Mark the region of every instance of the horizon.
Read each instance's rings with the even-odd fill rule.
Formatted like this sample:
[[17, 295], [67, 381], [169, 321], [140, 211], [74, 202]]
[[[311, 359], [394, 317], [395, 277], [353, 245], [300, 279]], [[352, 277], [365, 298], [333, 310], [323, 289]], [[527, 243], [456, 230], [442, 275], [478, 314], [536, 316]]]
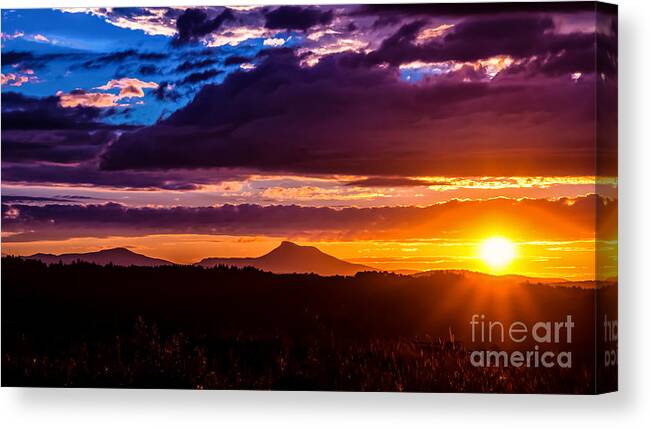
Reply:
[[[280, 240], [271, 250], [262, 254], [258, 254], [240, 257], [231, 257], [227, 255], [214, 255], [202, 258], [198, 260], [187, 262], [171, 260], [139, 252], [133, 248], [125, 247], [121, 247], [101, 248], [95, 251], [87, 252], [70, 252], [54, 254], [50, 253], [18, 254], [12, 254], [2, 253], [2, 257], [8, 256], [13, 257], [52, 256], [58, 257], [76, 254], [83, 255], [114, 251], [117, 250], [124, 250], [132, 254], [160, 260], [164, 262], [168, 262], [174, 265], [185, 266], [201, 266], [201, 262], [208, 261], [212, 259], [223, 261], [230, 259], [250, 258], [254, 260], [280, 249], [284, 244], [288, 244], [301, 248], [315, 248], [324, 255], [335, 257], [331, 254], [326, 253], [316, 246], [312, 245], [306, 245], [287, 240]], [[354, 260], [349, 260], [337, 258], [342, 261], [373, 269], [379, 272], [397, 273], [401, 274], [405, 271], [413, 271], [406, 275], [421, 273], [438, 272], [466, 272], [487, 275], [497, 277], [520, 276], [530, 279], [536, 279], [555, 280], [573, 282], [595, 282], [597, 279], [573, 278], [569, 278], [549, 276], [533, 276], [526, 273], [506, 273], [489, 269], [481, 270], [446, 268], [418, 269], [406, 269], [402, 268], [394, 269], [385, 269], [381, 266], [373, 266], [369, 264], [358, 263]], [[601, 280], [610, 281], [614, 277], [608, 277]]]

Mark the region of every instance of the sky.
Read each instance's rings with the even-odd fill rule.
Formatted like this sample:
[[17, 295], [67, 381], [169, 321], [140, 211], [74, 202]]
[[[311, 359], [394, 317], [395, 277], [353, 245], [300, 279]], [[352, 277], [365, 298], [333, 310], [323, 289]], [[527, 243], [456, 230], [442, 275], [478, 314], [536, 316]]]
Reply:
[[[595, 9], [595, 3], [460, 4], [36, 9], [2, 10], [2, 254], [84, 252], [120, 246], [154, 257], [190, 264], [205, 257], [258, 256], [285, 240], [316, 246], [334, 256], [386, 270], [464, 269], [583, 280], [616, 275], [617, 173], [617, 19], [612, 9]], [[517, 257], [498, 272], [479, 257], [482, 241], [500, 236], [516, 244]], [[595, 273], [595, 250], [605, 250], [603, 271]]]

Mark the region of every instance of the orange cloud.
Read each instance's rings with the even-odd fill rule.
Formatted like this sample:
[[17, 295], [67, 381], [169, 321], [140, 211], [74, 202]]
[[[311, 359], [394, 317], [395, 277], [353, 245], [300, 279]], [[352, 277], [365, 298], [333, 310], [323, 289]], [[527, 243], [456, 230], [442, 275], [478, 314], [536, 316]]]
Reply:
[[59, 103], [63, 108], [86, 107], [104, 108], [118, 106], [117, 101], [119, 98], [117, 95], [106, 93], [87, 92], [83, 90], [75, 90], [69, 93], [63, 93], [61, 90], [56, 93], [59, 98]]
[[88, 92], [81, 89], [77, 89], [68, 93], [58, 91], [59, 102], [62, 107], [71, 108], [80, 106], [102, 108], [120, 106], [125, 106], [129, 105], [117, 103], [122, 99], [127, 98], [142, 98], [145, 94], [143, 89], [154, 89], [158, 87], [158, 84], [154, 82], [145, 82], [135, 78], [112, 79], [104, 85], [94, 88], [105, 91], [119, 89], [119, 93], [117, 94], [102, 92]]
[[120, 79], [115, 79], [111, 80], [104, 85], [100, 86], [94, 89], [107, 90], [120, 89], [119, 98], [144, 97], [144, 93], [143, 89], [147, 88], [150, 89], [156, 89], [159, 85], [154, 82], [145, 82], [135, 78], [122, 78]]
[[429, 41], [434, 38], [438, 38], [445, 34], [454, 27], [454, 24], [442, 24], [434, 28], [425, 28], [417, 35], [416, 40], [417, 44], [421, 44]]
[[459, 71], [465, 67], [472, 69], [476, 72], [480, 72], [490, 79], [494, 78], [498, 73], [509, 67], [515, 62], [511, 56], [505, 55], [496, 56], [469, 62], [450, 61], [430, 62], [426, 62], [418, 60], [406, 63], [400, 65], [400, 69], [405, 70], [418, 70], [425, 73], [444, 74]]
[[1, 84], [10, 86], [19, 87], [26, 83], [35, 82], [39, 81], [34, 72], [34, 71], [30, 69], [26, 69], [21, 72], [13, 73], [1, 74]]

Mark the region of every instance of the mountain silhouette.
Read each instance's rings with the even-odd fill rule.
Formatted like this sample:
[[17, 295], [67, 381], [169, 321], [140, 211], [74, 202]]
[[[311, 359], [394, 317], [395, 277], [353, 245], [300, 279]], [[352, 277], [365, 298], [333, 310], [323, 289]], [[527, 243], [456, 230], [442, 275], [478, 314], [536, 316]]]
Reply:
[[[471, 284], [498, 283], [501, 285], [514, 285], [527, 283], [532, 284], [541, 284], [559, 286], [573, 286], [578, 283], [559, 278], [554, 278], [532, 277], [522, 275], [512, 274], [497, 275], [469, 270], [455, 269], [449, 269], [445, 270], [430, 270], [413, 274], [410, 276], [419, 277], [439, 277], [453, 275], [461, 276], [467, 282]], [[593, 280], [585, 282], [594, 284]]]
[[313, 246], [301, 246], [288, 241], [283, 241], [277, 248], [266, 254], [256, 258], [206, 258], [196, 264], [207, 267], [222, 265], [241, 267], [250, 266], [275, 273], [313, 273], [324, 276], [339, 275], [353, 275], [359, 272], [368, 271], [377, 271], [377, 269], [368, 266], [346, 262], [323, 252]]
[[39, 260], [47, 264], [59, 263], [68, 264], [77, 261], [81, 261], [103, 265], [111, 264], [122, 266], [128, 266], [132, 265], [141, 266], [152, 266], [171, 265], [174, 263], [161, 259], [148, 257], [144, 255], [133, 252], [125, 248], [114, 248], [95, 252], [83, 253], [73, 253], [57, 255], [40, 253], [24, 257], [26, 259]]

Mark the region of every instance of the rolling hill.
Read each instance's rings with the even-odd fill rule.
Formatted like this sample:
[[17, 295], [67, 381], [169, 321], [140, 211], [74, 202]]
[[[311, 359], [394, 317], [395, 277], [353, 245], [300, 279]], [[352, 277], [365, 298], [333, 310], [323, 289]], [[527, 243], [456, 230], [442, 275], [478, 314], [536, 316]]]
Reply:
[[103, 265], [112, 264], [120, 266], [128, 266], [132, 265], [139, 266], [151, 266], [172, 265], [173, 263], [169, 261], [161, 259], [148, 257], [144, 255], [133, 252], [125, 248], [114, 248], [95, 252], [83, 253], [72, 253], [57, 255], [40, 253], [24, 257], [26, 259], [39, 260], [47, 264], [52, 264], [61, 262], [64, 264], [69, 264], [77, 261], [81, 261]]

